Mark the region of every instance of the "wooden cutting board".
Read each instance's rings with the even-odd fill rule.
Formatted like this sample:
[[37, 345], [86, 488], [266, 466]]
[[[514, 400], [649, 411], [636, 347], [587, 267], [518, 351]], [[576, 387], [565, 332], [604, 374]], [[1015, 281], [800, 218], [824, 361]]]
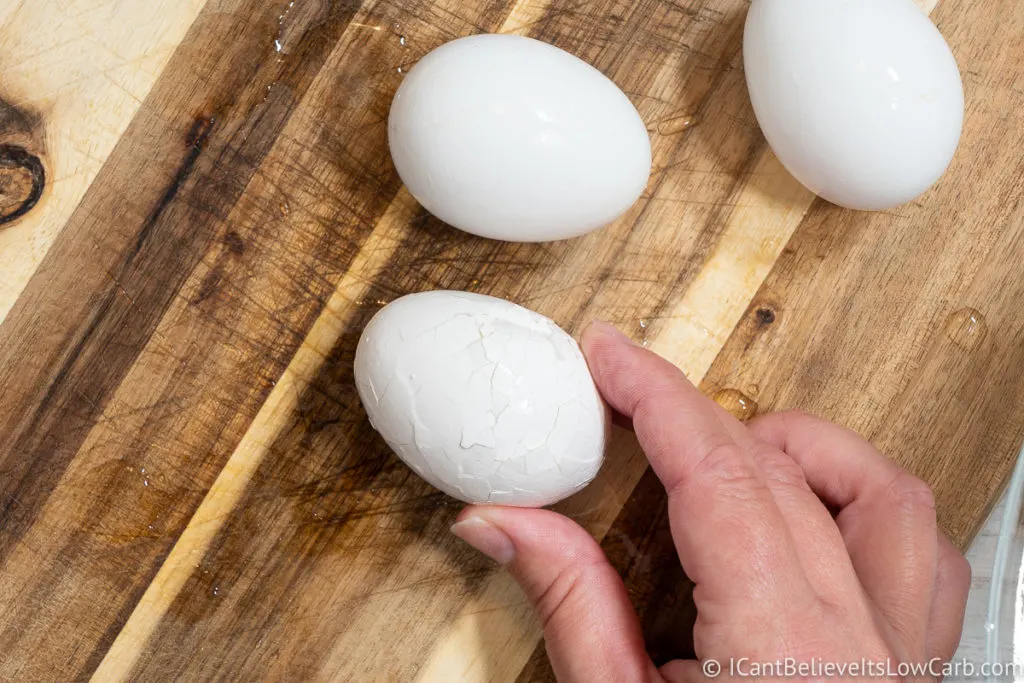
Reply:
[[[537, 624], [510, 579], [446, 532], [459, 506], [410, 475], [370, 429], [353, 388], [350, 361], [361, 328], [383, 303], [408, 292], [442, 287], [500, 295], [549, 315], [575, 334], [592, 318], [608, 319], [680, 366], [710, 394], [740, 411], [799, 407], [854, 427], [934, 486], [941, 523], [961, 547], [968, 542], [1005, 481], [1024, 430], [1024, 48], [1024, 3], [944, 0], [933, 15], [959, 59], [968, 101], [963, 143], [948, 173], [928, 195], [890, 212], [855, 214], [816, 200], [782, 169], [764, 143], [745, 95], [740, 46], [747, 0], [497, 0], [493, 2], [329, 0], [7, 0], [0, 5], [0, 578], [0, 680], [549, 681]], [[595, 235], [555, 244], [505, 244], [462, 235], [427, 215], [401, 187], [387, 153], [385, 122], [392, 93], [418, 58], [446, 40], [479, 31], [521, 33], [554, 43], [595, 64], [627, 91], [650, 126], [655, 166], [648, 189], [626, 217]], [[596, 535], [630, 587], [655, 659], [687, 654], [694, 607], [668, 538], [663, 495], [630, 434], [617, 431], [607, 465], [593, 486], [560, 506]]]

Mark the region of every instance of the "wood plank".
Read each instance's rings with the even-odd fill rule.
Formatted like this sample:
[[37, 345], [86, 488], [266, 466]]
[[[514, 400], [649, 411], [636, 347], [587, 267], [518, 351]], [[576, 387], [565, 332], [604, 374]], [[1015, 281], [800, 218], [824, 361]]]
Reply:
[[138, 0], [118, 1], [73, 0], [66, 2], [7, 2], [0, 10], [0, 145], [15, 145], [41, 161], [47, 181], [40, 184], [43, 195], [30, 213], [13, 222], [0, 217], [0, 322], [5, 317], [130, 122], [206, 0]]

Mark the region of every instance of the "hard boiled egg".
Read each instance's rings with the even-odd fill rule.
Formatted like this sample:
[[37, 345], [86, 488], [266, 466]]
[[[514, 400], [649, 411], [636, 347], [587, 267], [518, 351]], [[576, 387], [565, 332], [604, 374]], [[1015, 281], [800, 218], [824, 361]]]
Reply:
[[943, 173], [953, 157], [961, 132], [964, 107], [962, 84], [954, 57], [939, 31], [911, 0], [753, 0], [746, 20], [743, 49], [745, 75], [755, 114], [771, 148], [794, 177], [814, 192], [833, 203], [856, 209], [883, 209], [909, 201], [930, 187]]
[[595, 477], [602, 462], [609, 424], [607, 412], [576, 341], [546, 317], [502, 299], [456, 291], [434, 291], [404, 296], [382, 308], [367, 325], [357, 346], [354, 369], [357, 389], [370, 421], [394, 452], [422, 478], [450, 495], [467, 502], [533, 506], [549, 505], [579, 490]]
[[614, 221], [634, 203], [647, 184], [651, 166], [650, 140], [640, 115], [625, 94], [598, 70], [574, 56], [551, 45], [518, 35], [470, 35], [443, 45], [423, 57], [410, 71], [394, 97], [388, 123], [389, 146], [397, 171], [411, 194], [436, 217], [462, 230], [493, 239], [528, 242], [559, 240], [581, 235]]

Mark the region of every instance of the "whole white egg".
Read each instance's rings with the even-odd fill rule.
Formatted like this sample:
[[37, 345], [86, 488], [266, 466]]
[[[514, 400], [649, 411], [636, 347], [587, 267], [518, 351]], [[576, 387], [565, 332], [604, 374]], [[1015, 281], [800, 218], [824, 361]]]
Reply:
[[502, 299], [457, 291], [433, 291], [403, 296], [381, 309], [366, 326], [357, 346], [354, 369], [357, 389], [371, 423], [394, 452], [423, 479], [450, 495], [467, 502], [541, 507], [565, 498], [593, 480], [601, 465], [609, 427], [608, 414], [579, 348], [574, 339], [546, 317]]
[[431, 213], [453, 226], [481, 237], [526, 242], [559, 240], [581, 235], [614, 221], [632, 205], [646, 186], [651, 166], [650, 140], [641, 117], [626, 95], [597, 69], [568, 53], [549, 44], [521, 36], [485, 34], [454, 40], [428, 53], [409, 72], [393, 99], [388, 124], [389, 145], [397, 171], [411, 194]]
[[948, 45], [930, 19], [910, 0], [753, 0], [746, 20], [743, 49], [745, 76], [756, 117], [774, 153], [797, 180], [825, 199], [847, 208], [877, 210], [905, 203], [929, 188], [944, 172], [953, 156], [961, 134], [964, 105], [961, 77]]

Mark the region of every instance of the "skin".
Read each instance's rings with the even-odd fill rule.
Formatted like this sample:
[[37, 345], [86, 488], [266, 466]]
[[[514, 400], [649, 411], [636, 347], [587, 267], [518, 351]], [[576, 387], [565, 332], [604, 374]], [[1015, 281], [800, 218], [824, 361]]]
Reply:
[[675, 682], [711, 680], [701, 667], [713, 658], [724, 665], [716, 681], [729, 680], [729, 658], [771, 663], [789, 656], [798, 662], [910, 662], [949, 661], [959, 641], [970, 580], [970, 566], [936, 525], [934, 500], [928, 486], [893, 463], [857, 434], [818, 418], [795, 412], [770, 414], [742, 424], [701, 394], [675, 366], [601, 322], [585, 329], [581, 343], [598, 388], [621, 424], [630, 425], [666, 490], [673, 538], [684, 571], [695, 582], [694, 599], [699, 614], [693, 632], [698, 660], [675, 660], [657, 669], [646, 652], [637, 617], [622, 582], [593, 538], [570, 519], [549, 510], [470, 505], [459, 516], [452, 533], [507, 567], [534, 606], [544, 629], [547, 651], [559, 682]]

